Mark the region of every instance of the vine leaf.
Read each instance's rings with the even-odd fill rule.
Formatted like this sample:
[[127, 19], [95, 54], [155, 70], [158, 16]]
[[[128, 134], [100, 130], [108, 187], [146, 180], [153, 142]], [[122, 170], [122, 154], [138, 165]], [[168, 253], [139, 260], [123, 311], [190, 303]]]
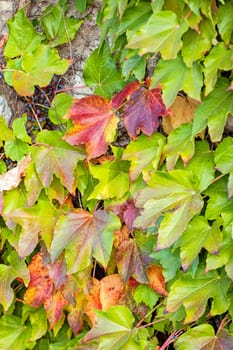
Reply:
[[148, 89], [142, 85], [140, 88], [135, 90], [130, 97], [129, 101], [125, 105], [123, 108], [123, 112], [122, 119], [127, 131], [132, 138], [135, 138], [140, 130], [146, 135], [151, 136], [157, 129], [159, 125], [158, 117], [167, 114], [167, 110], [163, 102], [160, 88]]
[[117, 160], [111, 161], [105, 161], [101, 164], [96, 166], [89, 163], [90, 172], [94, 178], [98, 179], [99, 183], [95, 187], [93, 191], [88, 198], [88, 200], [95, 198], [98, 199], [121, 198], [128, 191], [129, 187], [129, 176], [128, 172], [129, 166], [129, 162], [116, 159]]
[[51, 47], [53, 47], [69, 42], [74, 39], [79, 28], [83, 21], [73, 18], [69, 18], [64, 15], [64, 9], [59, 5], [53, 6], [49, 4], [43, 12], [41, 16], [41, 24]]
[[62, 290], [57, 290], [51, 297], [46, 299], [44, 303], [44, 307], [46, 311], [48, 320], [49, 320], [50, 325], [50, 329], [53, 329], [55, 325], [61, 318], [63, 314], [63, 309], [68, 303], [68, 302], [64, 297], [61, 291]]
[[32, 24], [26, 16], [24, 9], [20, 9], [16, 14], [13, 19], [8, 20], [9, 36], [5, 47], [4, 54], [6, 59], [13, 58], [24, 55], [24, 54], [29, 53], [35, 50], [40, 44], [43, 38], [43, 36], [37, 32], [35, 30]]
[[127, 307], [123, 306], [114, 306], [106, 312], [98, 310], [95, 311], [96, 315], [96, 326], [89, 331], [84, 338], [84, 343], [91, 341], [95, 339], [99, 339], [99, 347], [108, 350], [112, 349], [114, 343], [114, 349], [118, 350], [125, 344], [127, 343], [132, 333], [132, 329], [134, 321], [134, 317], [131, 312]]
[[83, 74], [84, 80], [87, 85], [95, 88], [95, 94], [100, 95], [106, 98], [111, 98], [112, 94], [122, 89], [124, 85], [124, 82], [121, 78], [121, 74], [117, 69], [109, 47], [106, 43], [100, 48], [95, 49], [92, 53], [88, 58], [85, 63]]
[[31, 157], [32, 156], [28, 155], [26, 157], [19, 162], [18, 162], [17, 166], [8, 171], [7, 172], [0, 175], [0, 191], [8, 191], [12, 189], [17, 187], [21, 181], [23, 176], [25, 176], [25, 172], [31, 161]]
[[52, 49], [45, 45], [40, 45], [35, 51], [25, 54], [22, 58], [20, 63], [21, 63], [22, 70], [17, 70], [12, 73], [12, 82], [15, 89], [18, 94], [22, 96], [29, 96], [33, 95], [34, 91], [34, 86], [38, 85], [42, 87], [47, 86], [50, 82], [54, 74], [58, 74], [60, 75], [64, 74], [69, 67], [70, 61], [65, 59], [61, 59], [56, 49]]
[[188, 330], [184, 334], [180, 336], [176, 342], [176, 346], [177, 350], [194, 350], [215, 349], [227, 350], [232, 349], [233, 337], [226, 329], [222, 329], [218, 330], [216, 334], [212, 326], [208, 324], [202, 324]]
[[186, 313], [185, 323], [193, 322], [202, 316], [205, 311], [207, 302], [211, 297], [213, 299], [210, 312], [211, 316], [224, 313], [229, 308], [229, 302], [226, 295], [228, 289], [231, 283], [229, 279], [226, 277], [219, 276], [216, 271], [211, 271], [205, 275], [201, 269], [198, 269], [194, 279], [188, 274], [181, 274], [172, 285], [167, 298], [167, 312], [173, 312], [180, 308], [183, 305], [185, 309]]
[[129, 173], [130, 179], [132, 182], [142, 173], [144, 178], [147, 178], [151, 171], [158, 168], [160, 164], [165, 144], [165, 139], [162, 135], [158, 133], [154, 133], [151, 137], [145, 135], [141, 135], [134, 141], [129, 144], [124, 151], [122, 159], [125, 160], [131, 161], [130, 166]]
[[158, 237], [157, 249], [163, 249], [172, 245], [180, 236], [186, 228], [189, 222], [195, 214], [199, 213], [203, 205], [203, 202], [198, 191], [195, 188], [193, 181], [191, 172], [183, 170], [173, 170], [169, 172], [155, 171], [152, 175], [147, 188], [141, 190], [136, 200], [136, 206], [144, 209], [141, 215], [137, 217], [134, 223], [134, 227], [139, 227], [146, 228], [154, 225], [159, 218], [163, 218], [159, 228]]
[[206, 128], [208, 124], [208, 129], [212, 142], [217, 142], [221, 140], [224, 129], [225, 124], [229, 113], [233, 113], [233, 93], [231, 90], [227, 90], [229, 83], [228, 79], [220, 78], [217, 82], [215, 87], [213, 91], [209, 95], [203, 99], [203, 103], [198, 106], [194, 116], [193, 127], [193, 136], [199, 133]]
[[232, 24], [232, 20], [231, 16], [233, 9], [233, 5], [231, 1], [229, 1], [224, 4], [225, 5], [220, 5], [218, 9], [218, 13], [217, 24], [219, 32], [226, 45], [228, 45], [230, 41], [232, 32], [233, 31]]
[[233, 173], [233, 158], [232, 154], [233, 146], [232, 138], [228, 137], [226, 137], [218, 146], [215, 152], [215, 160], [216, 168], [224, 174], [230, 173], [228, 180], [228, 194], [229, 198], [231, 198], [233, 194], [233, 185], [232, 181]]
[[35, 167], [39, 178], [44, 187], [48, 187], [52, 184], [53, 176], [54, 174], [69, 191], [70, 193], [74, 193], [75, 189], [74, 169], [78, 160], [85, 158], [85, 153], [83, 149], [77, 147], [73, 147], [61, 139], [61, 134], [57, 131], [52, 131], [44, 130], [38, 134], [37, 139], [38, 144], [33, 150], [32, 156], [35, 163]]
[[137, 49], [138, 47], [140, 50], [140, 54], [142, 55], [149, 52], [160, 52], [163, 59], [167, 60], [176, 58], [178, 52], [182, 46], [181, 36], [187, 31], [188, 27], [188, 22], [186, 19], [182, 19], [180, 24], [175, 13], [170, 11], [162, 11], [160, 12], [155, 12], [149, 19], [147, 23], [140, 28], [130, 39], [127, 46], [129, 48]]
[[72, 119], [75, 125], [69, 130], [67, 132], [63, 138], [65, 140], [72, 145], [85, 144], [87, 152], [88, 158], [94, 158], [103, 154], [107, 151], [109, 143], [114, 140], [118, 119], [113, 112], [112, 105], [108, 100], [96, 95], [92, 95], [81, 99], [75, 99], [73, 104], [65, 117]]
[[147, 274], [149, 282], [150, 287], [154, 289], [157, 293], [162, 295], [167, 296], [168, 294], [165, 288], [165, 280], [163, 274], [162, 266], [158, 265], [152, 265], [147, 268]]
[[145, 263], [143, 259], [142, 255], [134, 239], [130, 239], [126, 240], [123, 240], [117, 249], [116, 254], [116, 261], [118, 269], [121, 275], [124, 282], [126, 282], [130, 277], [134, 277], [138, 282], [143, 283], [148, 283], [148, 280], [145, 269]]
[[22, 323], [22, 319], [16, 316], [12, 315], [3, 315], [0, 319], [0, 348], [6, 350], [23, 350], [29, 346], [31, 335], [31, 327], [23, 325]]
[[113, 242], [113, 237], [114, 231], [120, 228], [120, 220], [114, 215], [103, 210], [98, 210], [92, 214], [82, 209], [75, 209], [77, 210], [72, 210], [65, 215], [60, 216], [57, 222], [54, 232], [54, 236], [51, 247], [51, 257], [53, 262], [57, 259], [64, 249], [66, 249], [65, 255], [68, 268], [70, 273], [83, 270], [90, 265], [93, 256], [105, 269], [110, 258]]
[[113, 97], [112, 102], [113, 107], [116, 109], [120, 108], [124, 101], [128, 100], [133, 93], [141, 87], [141, 84], [137, 81], [133, 81], [125, 86], [124, 88]]
[[182, 267], [185, 271], [189, 268], [200, 251], [203, 247], [212, 254], [218, 254], [222, 243], [222, 234], [219, 228], [219, 225], [216, 221], [211, 227], [205, 218], [200, 216], [196, 216], [189, 224], [187, 228], [177, 243], [175, 247], [179, 246], [181, 251], [180, 255], [181, 257]]
[[[178, 91], [183, 90], [188, 94], [188, 96], [198, 101], [202, 101], [201, 100], [200, 92], [203, 84], [202, 71], [201, 65], [197, 62], [193, 63], [192, 67], [188, 68], [185, 64], [180, 56], [177, 56], [176, 59], [165, 61], [162, 60], [158, 62], [151, 81], [152, 86], [157, 86], [158, 83], [161, 83], [163, 92], [163, 100], [167, 108], [171, 106], [175, 99], [177, 95]], [[177, 80], [177, 76], [179, 76], [179, 80]]]

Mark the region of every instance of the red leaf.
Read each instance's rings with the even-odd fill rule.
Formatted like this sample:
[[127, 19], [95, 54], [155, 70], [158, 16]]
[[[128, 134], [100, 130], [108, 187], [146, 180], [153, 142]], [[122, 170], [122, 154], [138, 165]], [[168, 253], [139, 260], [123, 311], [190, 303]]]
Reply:
[[149, 281], [149, 285], [158, 293], [162, 295], [167, 296], [167, 293], [165, 289], [165, 280], [162, 271], [162, 267], [158, 265], [153, 265], [147, 268], [147, 274]]
[[27, 290], [24, 296], [25, 303], [37, 308], [48, 299], [52, 297], [53, 291], [53, 284], [49, 277], [49, 274], [47, 268], [43, 266], [43, 254], [39, 253], [33, 257], [31, 262], [28, 267], [29, 267], [30, 277], [30, 282]]
[[158, 117], [166, 114], [167, 112], [166, 108], [162, 100], [161, 89], [157, 88], [150, 90], [142, 86], [132, 94], [129, 102], [125, 104], [123, 111], [123, 121], [126, 128], [128, 132], [131, 137], [136, 137], [138, 131], [141, 130], [145, 134], [149, 136], [153, 134], [157, 129], [159, 124]]
[[112, 104], [114, 108], [118, 109], [126, 99], [127, 99], [132, 95], [134, 91], [138, 90], [141, 85], [138, 81], [133, 81], [124, 87], [120, 92], [116, 94], [112, 100]]
[[64, 137], [64, 140], [73, 145], [86, 144], [88, 159], [97, 157], [105, 153], [110, 142], [114, 141], [114, 138], [118, 120], [113, 111], [111, 102], [97, 95], [93, 95], [80, 99], [75, 99], [66, 117], [72, 119], [75, 125], [68, 131]]
[[111, 206], [111, 204], [108, 208], [113, 211], [115, 215], [117, 215], [120, 219], [122, 223], [124, 223], [131, 228], [132, 228], [133, 221], [134, 221], [137, 215], [138, 210], [135, 206], [134, 202], [132, 200], [128, 199], [127, 201], [122, 204], [118, 205]]
[[50, 329], [53, 329], [54, 325], [59, 321], [63, 314], [63, 309], [68, 303], [67, 301], [62, 294], [63, 293], [59, 290], [54, 294], [51, 297], [45, 301], [44, 305], [45, 311], [46, 309], [48, 319], [50, 324]]

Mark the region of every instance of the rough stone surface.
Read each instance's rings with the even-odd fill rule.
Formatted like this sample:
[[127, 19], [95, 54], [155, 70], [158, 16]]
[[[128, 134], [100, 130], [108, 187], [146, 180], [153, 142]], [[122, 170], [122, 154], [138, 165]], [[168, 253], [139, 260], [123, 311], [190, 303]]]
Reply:
[[4, 116], [4, 118], [8, 124], [10, 121], [12, 116], [12, 112], [8, 104], [6, 99], [2, 96], [0, 96], [0, 116]]

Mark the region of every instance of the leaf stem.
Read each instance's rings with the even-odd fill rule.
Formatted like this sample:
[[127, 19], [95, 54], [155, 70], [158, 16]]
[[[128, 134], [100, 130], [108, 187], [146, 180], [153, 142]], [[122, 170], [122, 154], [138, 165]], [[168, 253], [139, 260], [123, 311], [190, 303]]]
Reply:
[[30, 106], [30, 108], [37, 122], [38, 126], [41, 132], [43, 129], [37, 115], [33, 107]]

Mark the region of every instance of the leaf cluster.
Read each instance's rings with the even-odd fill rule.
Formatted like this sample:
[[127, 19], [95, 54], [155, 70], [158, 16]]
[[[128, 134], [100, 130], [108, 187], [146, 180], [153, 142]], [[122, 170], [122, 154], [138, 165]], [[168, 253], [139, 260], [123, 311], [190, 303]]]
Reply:
[[[98, 18], [101, 29], [101, 44], [87, 59], [84, 69], [84, 80], [96, 90], [93, 95], [80, 99], [74, 99], [65, 93], [57, 94], [50, 107], [49, 118], [59, 127], [55, 130], [39, 130], [32, 141], [25, 129], [26, 117], [18, 118], [10, 129], [0, 118], [0, 143], [3, 156], [0, 165], [0, 242], [1, 252], [0, 275], [1, 316], [0, 321], [0, 349], [156, 349], [164, 349], [174, 342], [175, 349], [233, 349], [232, 253], [233, 194], [233, 177], [232, 136], [224, 134], [226, 121], [232, 111], [232, 1], [121, 1], [105, 0]], [[34, 85], [46, 86], [54, 74], [63, 74], [67, 68], [67, 60], [62, 60], [54, 47], [64, 42], [64, 29], [59, 21], [62, 4], [46, 9], [40, 18], [43, 34], [37, 31], [21, 9], [9, 23], [9, 38], [5, 48], [7, 68], [15, 71], [5, 73], [5, 78], [21, 96], [33, 94]], [[81, 22], [65, 19], [70, 39], [74, 36]], [[21, 38], [24, 26], [26, 40], [14, 42], [15, 35]], [[84, 11], [87, 2], [81, 1], [79, 11]], [[167, 335], [166, 341], [161, 343], [160, 333]], [[47, 70], [37, 63], [46, 60]], [[5, 160], [11, 158], [11, 167]], [[104, 40], [110, 36], [109, 44]]]

